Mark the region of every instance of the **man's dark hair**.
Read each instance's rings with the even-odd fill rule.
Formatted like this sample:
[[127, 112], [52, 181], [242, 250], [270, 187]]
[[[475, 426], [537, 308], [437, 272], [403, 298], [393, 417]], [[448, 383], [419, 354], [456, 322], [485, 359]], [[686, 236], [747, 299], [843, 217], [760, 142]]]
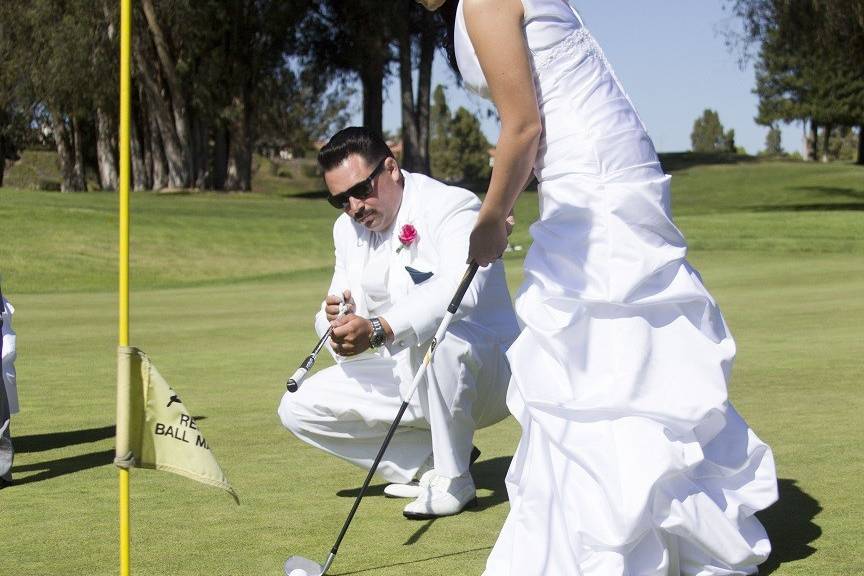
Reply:
[[388, 156], [393, 158], [393, 154], [381, 135], [364, 127], [348, 127], [335, 134], [326, 145], [322, 147], [318, 154], [318, 162], [323, 172], [327, 172], [335, 168], [352, 154], [360, 155], [368, 165], [373, 166]]

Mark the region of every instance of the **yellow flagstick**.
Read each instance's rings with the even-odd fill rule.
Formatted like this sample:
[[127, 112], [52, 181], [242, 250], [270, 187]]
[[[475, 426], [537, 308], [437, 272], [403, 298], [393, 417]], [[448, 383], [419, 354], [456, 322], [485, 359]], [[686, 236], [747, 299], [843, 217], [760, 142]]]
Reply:
[[[120, 177], [119, 188], [119, 250], [120, 254], [119, 269], [119, 346], [124, 347], [129, 345], [129, 193], [130, 171], [130, 122], [131, 100], [130, 92], [131, 0], [120, 0], [120, 111], [119, 144]], [[130, 576], [130, 525], [129, 502], [129, 469], [118, 467], [119, 481], [120, 560], [120, 576]], [[118, 422], [129, 422], [130, 401], [128, 397], [122, 398], [118, 391], [117, 407], [118, 413]], [[117, 454], [124, 454], [128, 452], [129, 435], [128, 430], [121, 434], [119, 429], [117, 435]], [[119, 417], [121, 410], [126, 417]], [[126, 446], [119, 446], [120, 442]]]

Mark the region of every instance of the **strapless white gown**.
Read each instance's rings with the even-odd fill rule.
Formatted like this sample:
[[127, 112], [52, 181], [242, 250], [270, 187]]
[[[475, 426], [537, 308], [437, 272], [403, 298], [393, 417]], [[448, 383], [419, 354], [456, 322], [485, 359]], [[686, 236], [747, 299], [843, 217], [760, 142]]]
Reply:
[[[533, 243], [525, 259], [525, 279], [515, 302], [524, 329], [508, 353], [512, 374], [507, 403], [522, 428], [522, 437], [506, 478], [511, 509], [487, 563], [487, 576], [612, 576], [753, 574], [771, 551], [768, 537], [753, 512], [766, 508], [778, 498], [772, 450], [755, 435], [727, 400], [727, 386], [735, 353], [735, 344], [717, 305], [687, 261], [685, 241], [670, 214], [670, 177], [664, 174], [644, 126], [600, 49], [567, 0], [523, 0], [526, 14], [524, 26], [544, 128], [534, 168], [539, 183], [540, 219], [531, 226]], [[469, 39], [460, 4], [456, 26], [456, 56], [466, 84], [483, 94], [486, 84]]]

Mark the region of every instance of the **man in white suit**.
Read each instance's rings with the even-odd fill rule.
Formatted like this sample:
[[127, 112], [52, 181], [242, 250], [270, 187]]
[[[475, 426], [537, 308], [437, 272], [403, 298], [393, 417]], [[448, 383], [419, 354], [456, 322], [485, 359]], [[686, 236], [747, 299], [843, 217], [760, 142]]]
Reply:
[[[303, 441], [364, 468], [370, 467], [466, 267], [468, 242], [481, 202], [468, 190], [445, 185], [425, 176], [402, 171], [382, 138], [364, 128], [348, 128], [336, 134], [318, 154], [331, 204], [343, 212], [334, 225], [335, 269], [329, 292], [316, 319], [316, 329], [321, 336], [332, 323], [331, 351], [338, 364], [309, 377], [298, 392], [284, 394], [278, 411], [283, 424]], [[414, 497], [403, 511], [407, 518], [428, 518], [456, 514], [476, 500], [476, 489], [469, 471], [474, 429], [496, 423], [507, 416], [505, 397], [510, 374], [504, 353], [519, 332], [506, 283], [501, 260], [477, 273], [427, 373], [426, 383], [419, 387], [377, 470], [391, 484], [384, 491], [389, 496]], [[347, 304], [347, 314], [339, 315], [340, 302]]]

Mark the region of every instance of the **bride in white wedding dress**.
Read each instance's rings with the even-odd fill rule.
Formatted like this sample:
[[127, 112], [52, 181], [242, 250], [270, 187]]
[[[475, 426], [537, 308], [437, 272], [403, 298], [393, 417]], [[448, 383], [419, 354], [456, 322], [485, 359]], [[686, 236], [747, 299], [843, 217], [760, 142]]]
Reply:
[[754, 514], [777, 500], [776, 481], [772, 452], [749, 428], [726, 397], [736, 346], [718, 307], [685, 257], [687, 244], [670, 217], [670, 177], [665, 175], [643, 124], [592, 35], [568, 0], [420, 0], [428, 9], [440, 8], [453, 22], [453, 51], [466, 86], [493, 99], [502, 122], [492, 179], [471, 241], [470, 258], [485, 266], [500, 256], [507, 244], [506, 218], [533, 171], [538, 181], [540, 217], [531, 227], [533, 243], [525, 261], [525, 280], [515, 300], [523, 331], [508, 353], [512, 374], [507, 405], [522, 427], [522, 437], [507, 476], [510, 511], [484, 572], [487, 576], [751, 575], [771, 551], [768, 537]]

